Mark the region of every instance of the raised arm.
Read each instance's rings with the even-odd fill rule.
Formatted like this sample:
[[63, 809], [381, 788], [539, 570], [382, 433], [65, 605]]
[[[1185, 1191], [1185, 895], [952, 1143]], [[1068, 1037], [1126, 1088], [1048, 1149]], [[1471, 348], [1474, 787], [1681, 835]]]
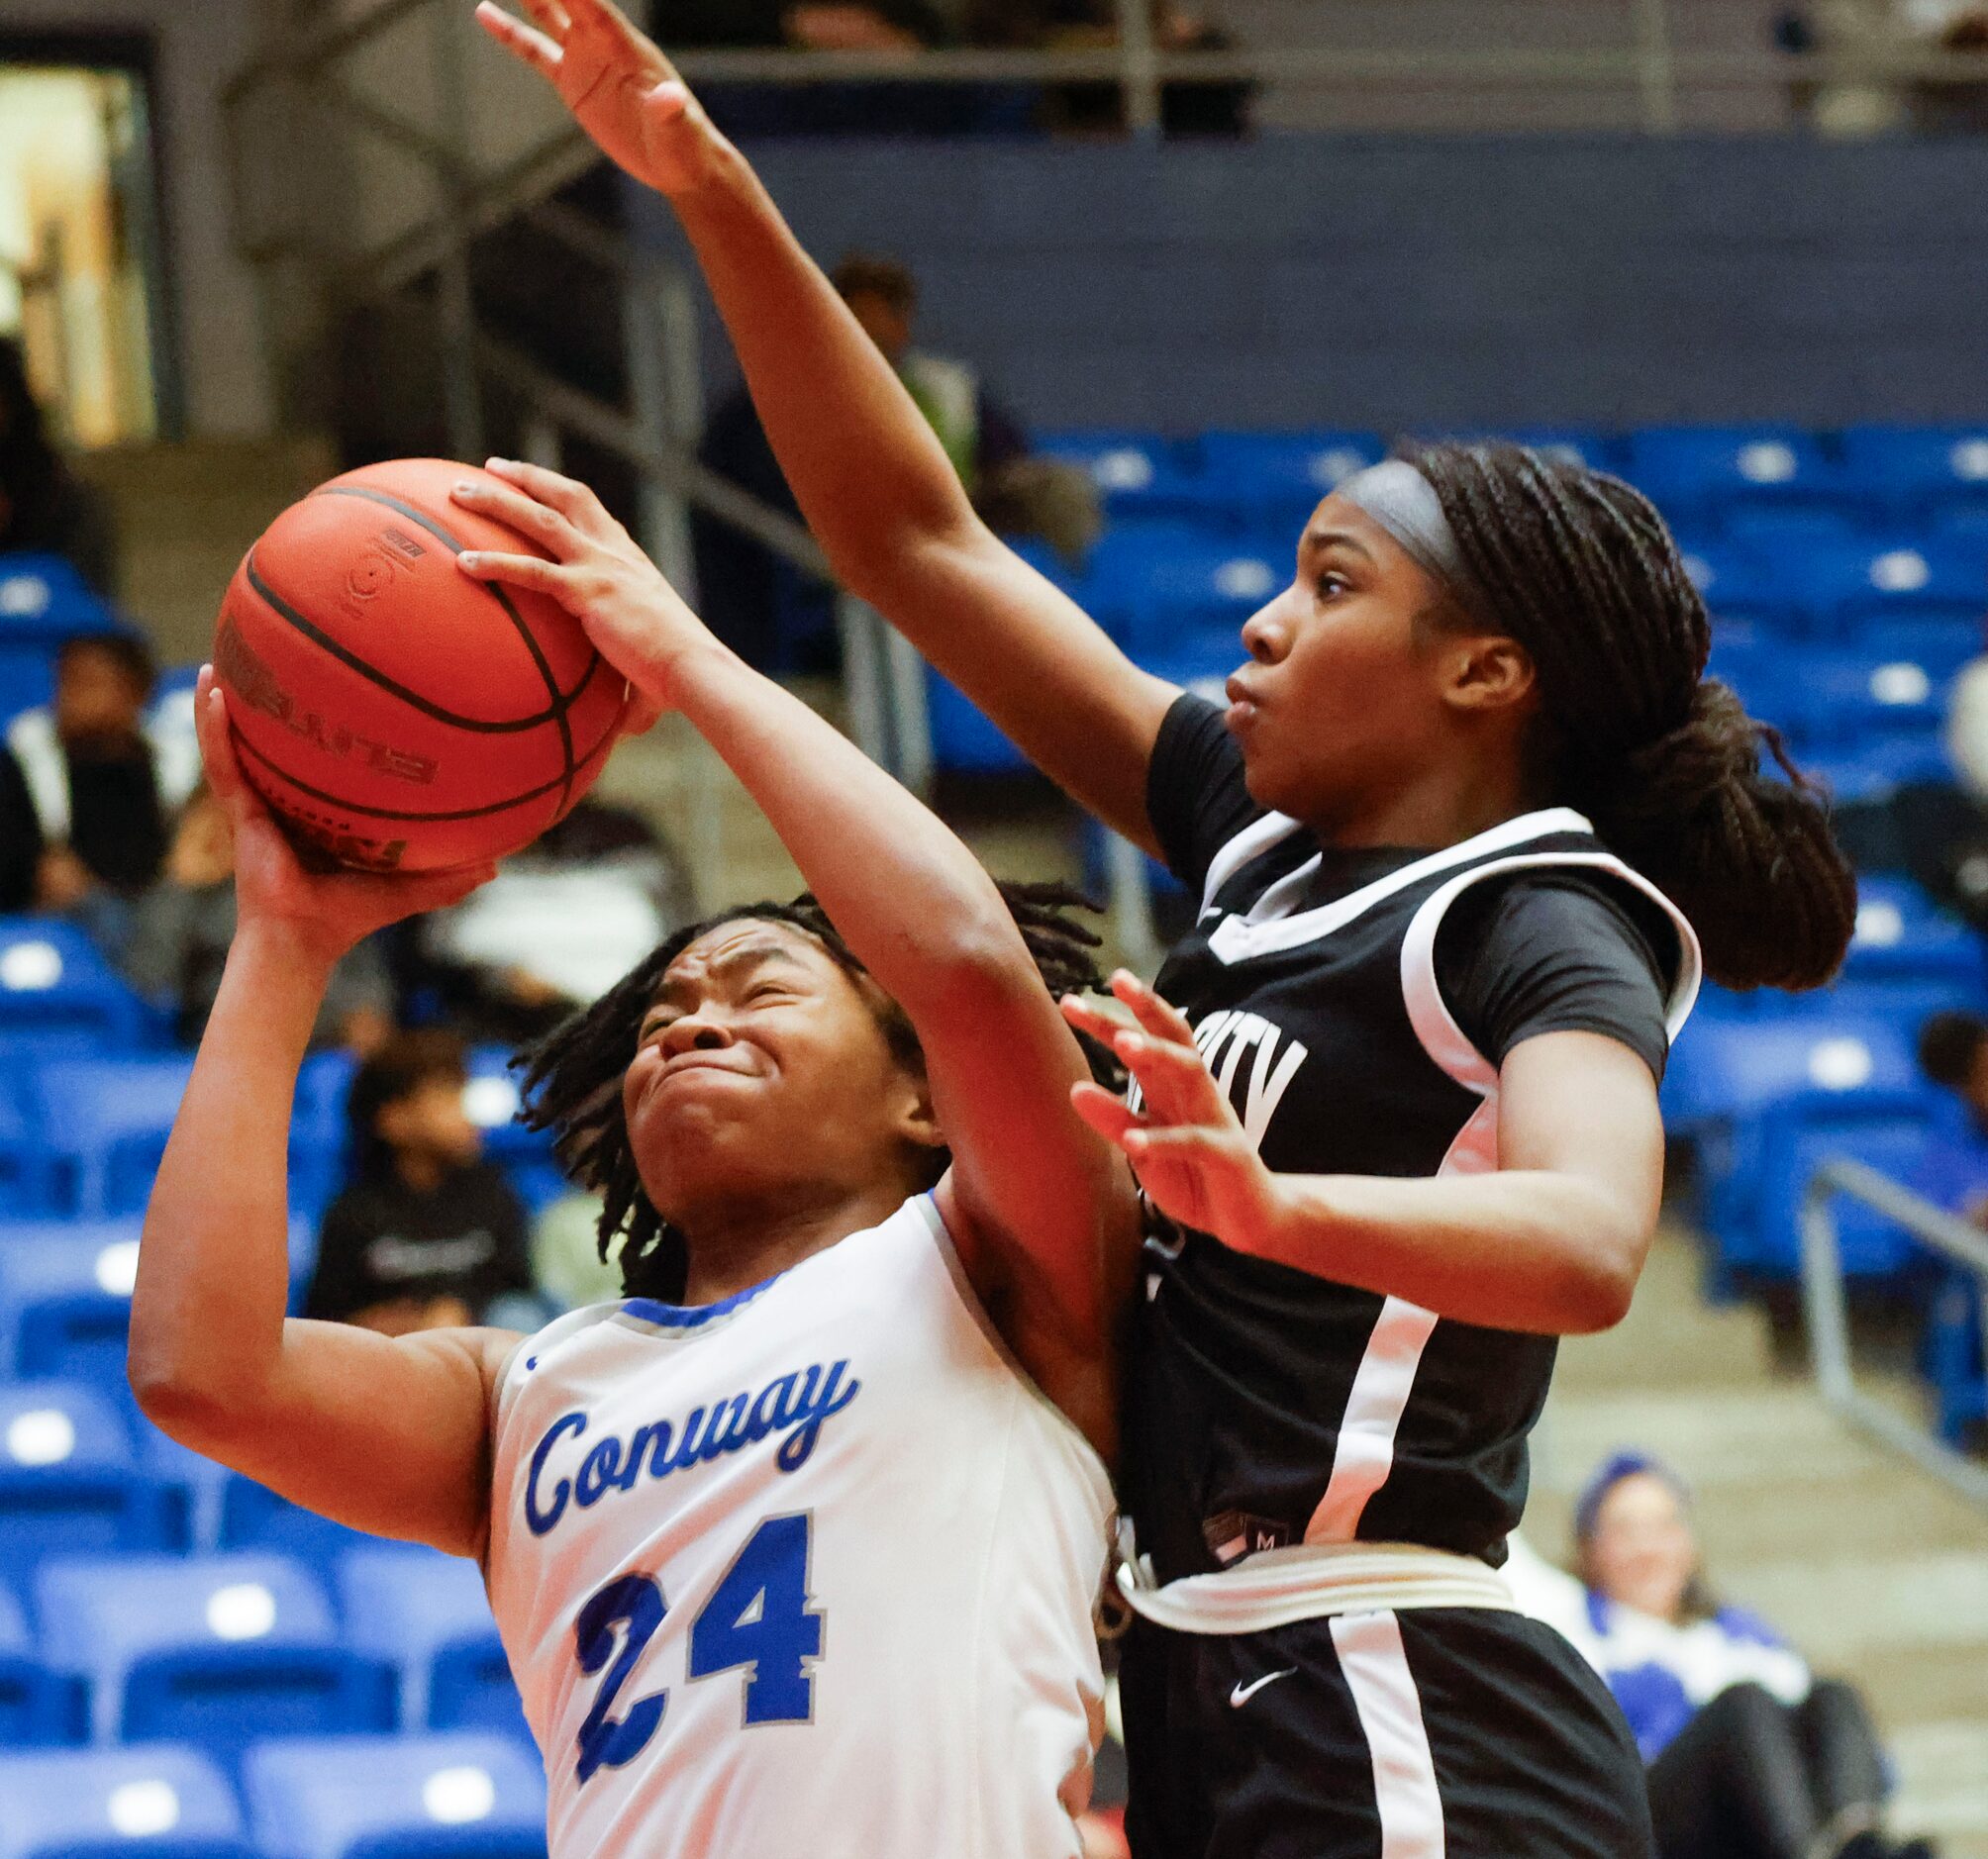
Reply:
[[554, 557], [465, 555], [468, 572], [533, 588], [564, 603], [638, 691], [679, 710], [729, 765], [769, 820], [851, 951], [908, 1016], [923, 1046], [937, 1114], [954, 1160], [942, 1196], [975, 1286], [1025, 1363], [1073, 1419], [1103, 1444], [1110, 1440], [1110, 1337], [1131, 1281], [1138, 1229], [1130, 1172], [1072, 1111], [1070, 1088], [1090, 1073], [1002, 897], [972, 854], [933, 814], [806, 706], [716, 642], [585, 487], [530, 466], [496, 464], [518, 493], [458, 489], [458, 500], [515, 528]]
[[536, 33], [485, 0], [477, 16], [491, 35], [549, 81], [590, 136], [622, 168], [669, 198], [698, 255], [780, 465], [840, 580], [878, 610], [1011, 736], [1027, 756], [1087, 808], [1149, 850], [1157, 850], [1143, 805], [1145, 769], [1175, 687], [1137, 668], [1075, 604], [999, 540], [976, 516], [946, 455], [898, 378], [799, 244], [740, 151], [718, 133], [661, 52], [605, 0], [524, 0]]
[[488, 870], [422, 879], [309, 878], [240, 775], [229, 740], [224, 697], [204, 670], [196, 713], [210, 781], [234, 817], [240, 927], [147, 1213], [131, 1318], [129, 1378], [143, 1411], [168, 1434], [336, 1521], [468, 1555], [479, 1553], [487, 1524], [488, 1391], [513, 1336], [494, 1330], [447, 1330], [396, 1340], [346, 1325], [287, 1320], [287, 1144], [295, 1081], [334, 964], [362, 935], [403, 916], [460, 900]]

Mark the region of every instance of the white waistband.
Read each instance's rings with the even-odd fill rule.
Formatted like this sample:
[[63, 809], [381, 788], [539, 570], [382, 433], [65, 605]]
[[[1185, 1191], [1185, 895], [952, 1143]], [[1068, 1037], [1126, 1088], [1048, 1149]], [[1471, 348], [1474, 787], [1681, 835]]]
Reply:
[[1511, 1588], [1498, 1572], [1474, 1558], [1410, 1543], [1300, 1544], [1258, 1552], [1234, 1568], [1157, 1585], [1141, 1557], [1122, 1560], [1117, 1583], [1128, 1604], [1143, 1617], [1176, 1631], [1216, 1635], [1260, 1631], [1305, 1619], [1349, 1614], [1409, 1609], [1463, 1608], [1518, 1612]]

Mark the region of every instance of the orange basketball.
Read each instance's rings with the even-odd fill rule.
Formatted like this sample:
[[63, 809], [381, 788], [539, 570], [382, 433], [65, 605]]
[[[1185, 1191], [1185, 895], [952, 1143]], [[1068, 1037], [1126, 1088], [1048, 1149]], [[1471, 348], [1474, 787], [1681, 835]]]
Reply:
[[450, 487], [466, 478], [495, 483], [486, 473], [447, 460], [410, 459], [361, 468], [332, 480], [280, 515], [245, 557], [224, 598], [214, 653], [245, 776], [303, 843], [347, 865], [377, 871], [447, 870], [518, 851], [563, 816], [601, 773], [629, 698], [629, 688], [565, 611], [544, 596], [474, 581], [456, 566], [458, 549], [543, 554], [514, 531], [451, 503]]

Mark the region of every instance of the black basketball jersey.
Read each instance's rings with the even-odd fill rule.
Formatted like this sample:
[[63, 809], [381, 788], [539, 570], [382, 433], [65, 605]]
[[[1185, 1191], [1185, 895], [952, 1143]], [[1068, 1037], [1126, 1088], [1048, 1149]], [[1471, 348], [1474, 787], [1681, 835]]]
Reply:
[[[1125, 1494], [1141, 1548], [1162, 1582], [1215, 1571], [1264, 1547], [1354, 1540], [1415, 1542], [1498, 1561], [1526, 1501], [1528, 1434], [1543, 1404], [1555, 1355], [1554, 1339], [1442, 1320], [1406, 1301], [1344, 1286], [1161, 1223], [1146, 1243], [1147, 1278], [1127, 1370]], [[1606, 850], [1582, 816], [1562, 808], [1527, 815], [1444, 850], [1326, 855], [1300, 824], [1254, 807], [1244, 792], [1240, 751], [1203, 717], [1186, 719], [1197, 766], [1194, 830], [1153, 816], [1178, 869], [1201, 886], [1199, 920], [1162, 967], [1157, 987], [1192, 1023], [1200, 1049], [1272, 1171], [1421, 1177], [1497, 1168], [1497, 1071], [1461, 1030], [1438, 983], [1437, 936], [1450, 905], [1474, 886], [1529, 869], [1603, 873], [1677, 930], [1676, 974], [1669, 976], [1666, 1027], [1673, 1035], [1688, 1012], [1700, 976], [1695, 936], [1673, 906]], [[1161, 741], [1181, 736], [1177, 712]]]

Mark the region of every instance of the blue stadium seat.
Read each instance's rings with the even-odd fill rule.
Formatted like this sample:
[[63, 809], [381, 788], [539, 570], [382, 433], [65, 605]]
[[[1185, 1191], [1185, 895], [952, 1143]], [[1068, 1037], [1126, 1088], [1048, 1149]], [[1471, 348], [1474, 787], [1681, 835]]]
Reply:
[[1955, 1262], [1938, 1266], [1927, 1304], [1927, 1321], [1921, 1354], [1923, 1368], [1934, 1395], [1939, 1430], [1948, 1443], [1958, 1447], [1968, 1444], [1974, 1428], [1988, 1419], [1988, 1347], [1984, 1347], [1982, 1301], [1978, 1278]]
[[336, 1194], [346, 1175], [350, 1145], [345, 1105], [357, 1060], [343, 1049], [310, 1054], [301, 1069], [293, 1109], [289, 1148], [291, 1205], [321, 1209]]
[[[1799, 1222], [1802, 1198], [1817, 1168], [1826, 1160], [1843, 1158], [1860, 1161], [1894, 1180], [1910, 1181], [1919, 1169], [1933, 1135], [1932, 1111], [1923, 1091], [1850, 1093], [1828, 1102], [1810, 1098], [1767, 1115], [1762, 1134], [1758, 1221], [1751, 1235], [1722, 1230], [1725, 1264], [1758, 1278], [1793, 1279], [1799, 1275], [1801, 1255]], [[1839, 1255], [1845, 1274], [1862, 1279], [1888, 1279], [1926, 1265], [1926, 1253], [1905, 1228], [1859, 1202], [1838, 1197], [1834, 1203]]]
[[1988, 612], [1988, 560], [1976, 549], [1936, 538], [1918, 538], [1888, 541], [1849, 550], [1844, 558], [1845, 585], [1839, 603], [1839, 627], [1853, 639], [1875, 625], [1906, 617], [1950, 623], [1958, 634], [1978, 645], [1982, 619]]
[[1184, 518], [1209, 511], [1206, 493], [1177, 442], [1155, 435], [1113, 431], [1087, 431], [1038, 435], [1036, 444], [1037, 454], [1082, 467], [1099, 490], [1106, 516], [1115, 523]]
[[31, 1043], [36, 1052], [83, 1054], [130, 1047], [145, 1035], [145, 1006], [80, 930], [67, 923], [41, 917], [0, 917], [0, 1038], [17, 1048]]
[[982, 777], [1025, 773], [1030, 765], [1017, 747], [954, 686], [935, 671], [927, 671], [927, 712], [935, 764], [945, 772]]
[[1898, 519], [1914, 523], [1951, 511], [1988, 511], [1988, 428], [1863, 426], [1847, 429], [1840, 440], [1847, 477], [1865, 498]]
[[1108, 536], [1099, 545], [1092, 562], [1091, 585], [1098, 607], [1118, 618], [1117, 633], [1132, 655], [1142, 661], [1178, 652], [1213, 636], [1224, 638], [1236, 664], [1244, 656], [1239, 637], [1242, 625], [1287, 586], [1294, 572], [1292, 554], [1243, 541], [1227, 542], [1171, 532], [1143, 536]]
[[1874, 656], [1864, 651], [1815, 649], [1798, 660], [1800, 684], [1787, 718], [1806, 743], [1852, 749], [1884, 736], [1909, 735], [1937, 738], [1943, 728], [1950, 675], [1918, 661]]
[[48, 1160], [48, 1194], [50, 1207], [59, 1214], [92, 1220], [144, 1210], [193, 1063], [190, 1054], [139, 1057], [53, 1060], [38, 1068], [32, 1089]]
[[234, 1790], [219, 1769], [196, 1750], [165, 1744], [120, 1748], [0, 1755], [0, 1859], [127, 1859], [135, 1852], [151, 1859], [253, 1859]]
[[137, 1466], [121, 1411], [102, 1390], [67, 1381], [22, 1381], [0, 1386], [0, 1579], [19, 1580], [42, 1558], [48, 1555], [177, 1548], [185, 1541], [186, 1516], [182, 1495]]
[[1941, 910], [1923, 889], [1908, 878], [1865, 873], [1859, 877], [1856, 927], [1843, 974], [1845, 984], [1854, 989], [1865, 983], [1914, 982], [1945, 986], [1960, 1000], [1981, 994], [1984, 986], [1984, 951], [1980, 933], [1960, 919]]
[[1861, 743], [1852, 749], [1803, 753], [1800, 764], [1808, 778], [1822, 785], [1839, 803], [1871, 799], [1901, 787], [1918, 783], [1950, 781], [1953, 775], [1941, 740], [1916, 735], [1895, 735]]
[[521, 1705], [478, 1569], [470, 1561], [410, 1545], [375, 1545], [351, 1551], [340, 1559], [336, 1582], [348, 1644], [393, 1662], [401, 1675], [401, 1714], [403, 1723], [434, 1729], [493, 1729], [529, 1739]]
[[1807, 630], [1807, 618], [1785, 577], [1774, 572], [1759, 550], [1744, 545], [1702, 538], [1679, 538], [1685, 566], [1720, 629], [1741, 623], [1770, 637], [1783, 639]]
[[1233, 511], [1245, 527], [1274, 539], [1285, 553], [1294, 550], [1299, 533], [1316, 508], [1345, 478], [1386, 456], [1387, 446], [1377, 435], [1358, 432], [1316, 432], [1283, 435], [1250, 433], [1212, 433], [1203, 438], [1201, 451], [1205, 480], [1223, 507]]
[[249, 1478], [231, 1472], [225, 1476], [220, 1502], [219, 1542], [224, 1550], [254, 1550], [281, 1554], [327, 1571], [342, 1555], [378, 1540], [297, 1506]]
[[78, 634], [126, 631], [113, 610], [84, 581], [79, 571], [65, 558], [50, 554], [0, 554], [0, 636], [12, 641], [37, 641], [50, 646]]
[[539, 1763], [506, 1738], [486, 1733], [457, 1732], [393, 1738], [289, 1739], [265, 1743], [250, 1751], [244, 1765], [244, 1790], [258, 1848], [268, 1859], [545, 1859], [545, 1779]]
[[0, 1361], [10, 1362], [16, 1376], [66, 1378], [90, 1382], [122, 1396], [126, 1383], [125, 1358], [132, 1289], [137, 1267], [140, 1221], [136, 1216], [117, 1221], [81, 1223], [0, 1223]]
[[[0, 1747], [69, 1743], [80, 1739], [83, 1729], [84, 1693], [72, 1678], [52, 1672], [40, 1658], [19, 1603], [8, 1589], [0, 1585]], [[0, 1805], [0, 1853], [5, 1853], [6, 1806]], [[0, 1785], [0, 1804], [8, 1799]]]
[[10, 641], [0, 633], [0, 729], [24, 711], [48, 705], [54, 690], [54, 658], [53, 649], [39, 642]]
[[1630, 479], [1655, 501], [1674, 525], [1715, 521], [1734, 510], [1839, 511], [1850, 506], [1849, 490], [1840, 472], [1813, 436], [1786, 428], [1707, 428], [1650, 429], [1630, 436], [1626, 470]]
[[35, 1589], [44, 1652], [52, 1665], [84, 1673], [91, 1680], [93, 1732], [99, 1740], [172, 1739], [192, 1742], [230, 1759], [260, 1736], [387, 1730], [393, 1727], [393, 1674], [383, 1663], [345, 1648], [323, 1589], [299, 1564], [271, 1554], [221, 1554], [188, 1558], [141, 1557], [47, 1562], [37, 1576]]
[[1826, 1096], [1922, 1088], [1913, 1043], [1916, 1027], [1885, 1016], [1853, 1016], [1826, 1007], [1692, 1023], [1677, 1042], [1666, 1072], [1662, 1095], [1667, 1121], [1683, 1132], [1711, 1124], [1756, 1119], [1773, 1107], [1814, 1093]]
[[464, 1098], [465, 1111], [482, 1131], [487, 1156], [508, 1166], [551, 1156], [551, 1142], [548, 1133], [531, 1130], [516, 1120], [521, 1103], [518, 1073], [511, 1069], [512, 1050], [501, 1046], [477, 1046], [469, 1055], [469, 1079]]

